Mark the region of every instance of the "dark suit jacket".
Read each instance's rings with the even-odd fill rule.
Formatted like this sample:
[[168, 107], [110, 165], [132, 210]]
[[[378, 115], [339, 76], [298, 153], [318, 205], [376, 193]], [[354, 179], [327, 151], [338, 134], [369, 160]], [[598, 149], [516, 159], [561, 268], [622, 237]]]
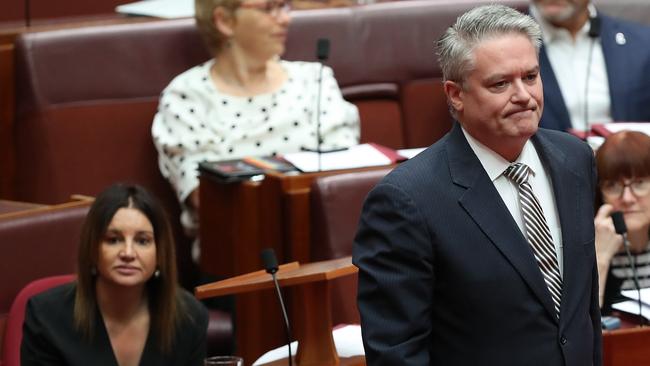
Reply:
[[369, 366], [390, 365], [544, 365], [601, 365], [601, 339], [597, 273], [594, 244], [593, 207], [595, 171], [591, 149], [571, 135], [555, 131], [541, 130], [531, 139], [551, 177], [562, 230], [564, 269], [560, 320], [556, 318], [551, 298], [530, 247], [459, 127], [456, 123], [451, 132], [419, 155], [399, 166], [373, 189], [365, 202], [354, 246], [353, 261], [359, 268], [358, 300], [367, 362]]
[[[601, 34], [600, 39], [606, 64], [611, 100], [611, 113], [613, 121], [632, 121], [641, 122], [650, 121], [650, 65], [650, 28], [640, 25], [601, 15]], [[545, 107], [540, 123], [541, 127], [565, 131], [571, 127], [570, 117], [562, 96], [559, 85], [543, 46], [540, 55], [540, 69], [544, 90]], [[625, 44], [621, 45], [616, 42], [617, 33], [622, 33], [625, 38]]]
[[[118, 366], [100, 313], [96, 312], [95, 333], [90, 342], [73, 326], [73, 313], [75, 290], [75, 284], [67, 284], [49, 290], [30, 299], [27, 306], [21, 350], [21, 366], [35, 365], [105, 366]], [[160, 366], [167, 365], [184, 366], [189, 365], [202, 366], [205, 355], [205, 342], [208, 319], [207, 310], [189, 294], [183, 291], [182, 297], [187, 306], [187, 315], [192, 316], [183, 320], [177, 330], [171, 354], [163, 354], [158, 349], [156, 335], [150, 330], [140, 362], [142, 366]]]

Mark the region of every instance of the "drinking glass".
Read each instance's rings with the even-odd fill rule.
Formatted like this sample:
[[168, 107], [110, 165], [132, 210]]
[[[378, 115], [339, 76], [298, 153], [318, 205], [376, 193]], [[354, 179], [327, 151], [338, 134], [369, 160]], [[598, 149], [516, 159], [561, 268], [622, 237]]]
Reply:
[[212, 356], [214, 357], [209, 357], [205, 359], [204, 364], [206, 366], [243, 366], [243, 358], [236, 356]]

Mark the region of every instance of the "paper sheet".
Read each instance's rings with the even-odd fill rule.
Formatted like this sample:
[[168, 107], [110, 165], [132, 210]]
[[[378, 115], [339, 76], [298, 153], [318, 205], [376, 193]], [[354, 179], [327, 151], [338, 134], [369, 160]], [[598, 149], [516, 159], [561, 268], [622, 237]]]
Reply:
[[145, 0], [132, 3], [116, 6], [116, 12], [131, 15], [140, 15], [171, 19], [175, 18], [194, 17], [194, 0]]
[[[639, 313], [639, 309], [638, 302], [630, 300], [631, 301], [626, 301], [618, 303], [612, 305], [612, 308], [621, 311], [631, 314], [638, 315]], [[650, 320], [650, 308], [647, 304], [642, 304], [642, 313], [643, 317]]]
[[[365, 355], [361, 334], [361, 329], [359, 325], [348, 325], [334, 329], [332, 333], [337, 352], [340, 357], [351, 357]], [[275, 361], [287, 357], [288, 351], [287, 346], [282, 346], [284, 347], [277, 348], [266, 353], [253, 363], [254, 366]], [[292, 354], [295, 356], [298, 346], [298, 341], [291, 342]]]
[[426, 149], [426, 146], [421, 148], [401, 149], [397, 150], [398, 154], [408, 159], [410, 159], [417, 155]]
[[[642, 288], [640, 291], [642, 303], [643, 303], [648, 306], [650, 306], [650, 288]], [[620, 292], [624, 296], [634, 300], [638, 300], [639, 296], [638, 297], [639, 293], [636, 289], [632, 290], [625, 290]]]
[[387, 165], [391, 164], [391, 160], [377, 149], [368, 144], [362, 144], [340, 151], [321, 153], [320, 170], [319, 165], [318, 153], [305, 151], [301, 152], [285, 154], [283, 157], [297, 168], [303, 172], [311, 172], [335, 170], [375, 166]]
[[614, 123], [608, 123], [603, 125], [606, 129], [612, 133], [615, 133], [624, 130], [629, 130], [643, 132], [650, 135], [650, 122], [616, 122]]

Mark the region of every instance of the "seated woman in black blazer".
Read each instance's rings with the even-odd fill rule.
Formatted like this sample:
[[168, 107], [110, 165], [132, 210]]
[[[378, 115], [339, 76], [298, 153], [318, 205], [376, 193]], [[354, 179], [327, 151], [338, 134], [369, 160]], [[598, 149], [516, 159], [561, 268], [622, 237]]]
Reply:
[[202, 365], [205, 354], [205, 341], [208, 317], [202, 305], [189, 294], [178, 287], [173, 240], [169, 223], [160, 204], [140, 186], [114, 185], [99, 195], [90, 209], [82, 229], [78, 258], [78, 270], [76, 282], [51, 289], [30, 299], [27, 306], [21, 352], [21, 365]]

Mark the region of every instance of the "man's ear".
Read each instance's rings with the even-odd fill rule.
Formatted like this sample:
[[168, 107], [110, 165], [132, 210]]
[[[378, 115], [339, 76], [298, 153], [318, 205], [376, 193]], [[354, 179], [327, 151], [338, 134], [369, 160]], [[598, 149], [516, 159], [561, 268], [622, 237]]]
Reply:
[[213, 11], [213, 22], [217, 30], [221, 33], [228, 37], [232, 36], [234, 32], [233, 28], [235, 23], [234, 12], [226, 9], [224, 7], [218, 6]]
[[443, 83], [444, 91], [447, 96], [449, 104], [454, 110], [458, 111], [462, 111], [464, 106], [462, 85], [456, 82], [447, 80]]

